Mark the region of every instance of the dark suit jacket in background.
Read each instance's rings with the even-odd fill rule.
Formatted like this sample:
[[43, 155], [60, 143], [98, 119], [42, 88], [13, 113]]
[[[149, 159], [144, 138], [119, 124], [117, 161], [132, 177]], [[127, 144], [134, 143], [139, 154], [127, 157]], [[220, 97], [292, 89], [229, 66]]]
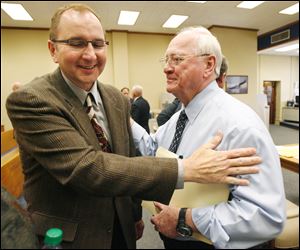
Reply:
[[175, 98], [172, 103], [168, 104], [167, 107], [160, 112], [156, 119], [157, 119], [158, 126], [161, 126], [167, 122], [173, 115], [175, 113], [180, 110], [182, 105], [179, 99], [177, 98]]
[[130, 105], [127, 98], [122, 95], [120, 91], [110, 86], [98, 83], [98, 88], [105, 108], [112, 140], [113, 154], [103, 153], [84, 107], [62, 77], [59, 69], [53, 73], [35, 79], [20, 90], [12, 93], [7, 100], [7, 110], [15, 130], [18, 143], [25, 176], [24, 193], [28, 208], [34, 222], [37, 234], [44, 235], [47, 229], [54, 227], [60, 227], [64, 233], [63, 239], [66, 248], [111, 248], [114, 217], [117, 212], [128, 247], [132, 249], [136, 247], [132, 197], [168, 203], [177, 181], [177, 161], [173, 159], [164, 159], [145, 157], [128, 158], [128, 156], [134, 156], [135, 152], [129, 119], [130, 111]]
[[148, 122], [149, 122], [150, 114], [150, 106], [147, 100], [140, 96], [134, 101], [133, 102], [131, 108], [131, 115], [133, 119], [149, 133], [150, 132]]

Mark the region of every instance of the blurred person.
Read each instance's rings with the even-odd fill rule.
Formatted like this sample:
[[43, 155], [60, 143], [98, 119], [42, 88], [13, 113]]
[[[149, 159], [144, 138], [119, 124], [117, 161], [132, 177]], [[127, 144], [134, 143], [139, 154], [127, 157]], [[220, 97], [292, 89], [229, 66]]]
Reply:
[[143, 88], [139, 85], [134, 85], [131, 91], [133, 100], [131, 108], [131, 116], [133, 119], [135, 121], [141, 126], [149, 133], [150, 131], [149, 127], [150, 111], [150, 106], [148, 102], [144, 97], [143, 99]]
[[227, 73], [228, 69], [228, 62], [225, 56], [223, 56], [222, 59], [222, 63], [220, 68], [220, 72], [218, 78], [216, 78], [216, 81], [219, 87], [223, 89], [224, 89], [225, 84], [226, 80]]
[[130, 89], [128, 87], [124, 87], [121, 89], [121, 93], [125, 96], [130, 100], [130, 104], [131, 102], [132, 104], [133, 100], [130, 96]]
[[171, 102], [173, 103], [168, 104], [158, 115], [156, 119], [157, 119], [157, 122], [158, 126], [161, 126], [167, 122], [173, 115], [175, 113], [181, 109], [181, 103], [179, 99], [177, 98], [176, 98]]
[[23, 209], [18, 203], [17, 199], [8, 192], [5, 188], [1, 187], [1, 249], [39, 249], [38, 240], [34, 232], [34, 227], [30, 217], [26, 210]]
[[[216, 79], [220, 71], [222, 59], [221, 48], [216, 38], [204, 27], [185, 28], [176, 36], [171, 41], [162, 60], [165, 64], [164, 70], [167, 80], [167, 91], [177, 97], [182, 103], [182, 109], [172, 116], [164, 126], [159, 127], [156, 133], [149, 136], [138, 124], [133, 123], [133, 134], [136, 145], [143, 155], [155, 155], [156, 150], [159, 146], [168, 149], [184, 159], [190, 156], [193, 151], [203, 143], [207, 142], [214, 132], [221, 129], [225, 134], [222, 143], [218, 146], [218, 150], [227, 150], [248, 146], [256, 147], [258, 154], [264, 159], [260, 165], [260, 173], [256, 175], [245, 175], [239, 174], [239, 177], [250, 179], [251, 185], [247, 186], [229, 185], [230, 193], [228, 201], [202, 208], [186, 208], [166, 205], [156, 202], [155, 206], [160, 212], [152, 217], [151, 221], [160, 233], [166, 248], [171, 249], [209, 249], [214, 248], [241, 249], [254, 247], [258, 248], [267, 247], [270, 240], [274, 239], [282, 231], [285, 220], [285, 195], [279, 157], [270, 134], [261, 120], [251, 108], [229, 95], [218, 86]], [[212, 242], [214, 246], [195, 240], [192, 236], [192, 232], [199, 232]]]
[[18, 81], [14, 81], [16, 82], [13, 82], [12, 87], [12, 91], [15, 91], [21, 88], [22, 87], [22, 83]]

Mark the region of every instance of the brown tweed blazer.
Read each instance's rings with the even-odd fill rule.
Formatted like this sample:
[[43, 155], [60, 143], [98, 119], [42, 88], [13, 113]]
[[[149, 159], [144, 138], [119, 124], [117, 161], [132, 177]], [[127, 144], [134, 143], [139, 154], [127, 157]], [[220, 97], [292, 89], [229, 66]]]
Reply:
[[9, 96], [6, 104], [9, 116], [16, 131], [25, 177], [24, 194], [28, 204], [28, 209], [34, 221], [38, 235], [43, 235], [48, 228], [59, 227], [64, 231], [64, 247], [81, 248], [110, 248], [111, 245], [114, 217], [117, 212], [129, 248], [135, 248], [135, 242], [134, 219], [132, 197], [148, 200], [156, 200], [167, 204], [172, 194], [177, 180], [177, 161], [173, 159], [163, 159], [147, 157], [141, 157], [127, 158], [135, 154], [129, 118], [130, 110], [128, 100], [114, 87], [98, 83], [98, 88], [105, 108], [112, 140], [113, 154], [102, 152], [89, 119], [82, 104], [65, 82], [58, 68], [54, 73], [37, 78]]

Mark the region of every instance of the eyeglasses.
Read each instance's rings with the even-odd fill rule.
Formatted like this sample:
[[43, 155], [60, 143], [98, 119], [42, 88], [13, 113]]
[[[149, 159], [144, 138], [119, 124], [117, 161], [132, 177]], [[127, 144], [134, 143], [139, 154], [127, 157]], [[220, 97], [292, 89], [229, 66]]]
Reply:
[[101, 49], [105, 47], [107, 45], [109, 45], [109, 43], [108, 41], [100, 40], [91, 40], [77, 39], [59, 40], [53, 39], [52, 42], [57, 43], [63, 43], [68, 45], [74, 48], [79, 49], [80, 49], [84, 48], [88, 46], [88, 43], [91, 43], [94, 49]]
[[164, 57], [159, 60], [163, 67], [167, 66], [165, 65], [167, 64], [171, 66], [177, 66], [182, 63], [182, 62], [188, 58], [195, 57], [203, 57], [211, 55], [209, 54], [202, 54], [200, 55], [173, 55]]

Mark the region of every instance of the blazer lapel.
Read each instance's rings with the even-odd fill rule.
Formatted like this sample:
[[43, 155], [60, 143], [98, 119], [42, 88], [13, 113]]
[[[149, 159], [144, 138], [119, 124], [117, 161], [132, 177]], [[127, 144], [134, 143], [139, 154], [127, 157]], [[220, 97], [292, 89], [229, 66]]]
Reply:
[[125, 115], [121, 113], [125, 111], [120, 110], [120, 104], [116, 99], [113, 93], [114, 92], [109, 91], [103, 84], [99, 83], [98, 84], [98, 89], [100, 93], [106, 113], [106, 118], [107, 116], [109, 126], [112, 143], [113, 151], [115, 153], [119, 153], [124, 151], [125, 142], [121, 138], [123, 137], [121, 131], [124, 131], [124, 122], [121, 118]]
[[55, 86], [59, 93], [64, 93], [63, 97], [68, 106], [69, 111], [72, 113], [73, 117], [77, 120], [77, 124], [79, 125], [86, 136], [87, 141], [89, 141], [93, 145], [100, 149], [101, 148], [92, 126], [89, 118], [86, 112], [79, 99], [78, 98], [69, 87], [63, 78], [59, 69], [57, 69], [52, 76], [54, 78], [52, 82]]

